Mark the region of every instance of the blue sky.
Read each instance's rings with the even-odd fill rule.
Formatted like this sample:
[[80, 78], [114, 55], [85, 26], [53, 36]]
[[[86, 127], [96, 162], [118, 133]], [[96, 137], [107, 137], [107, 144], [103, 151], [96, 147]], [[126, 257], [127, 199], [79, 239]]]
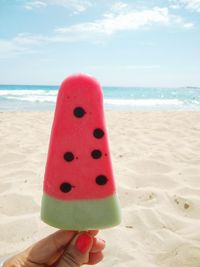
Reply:
[[200, 0], [150, 0], [142, 1], [132, 0], [127, 1], [97, 0], [0, 0], [0, 84], [59, 84], [68, 75], [79, 72], [85, 72], [95, 76], [104, 86], [154, 86], [158, 87], [189, 86], [200, 86]]

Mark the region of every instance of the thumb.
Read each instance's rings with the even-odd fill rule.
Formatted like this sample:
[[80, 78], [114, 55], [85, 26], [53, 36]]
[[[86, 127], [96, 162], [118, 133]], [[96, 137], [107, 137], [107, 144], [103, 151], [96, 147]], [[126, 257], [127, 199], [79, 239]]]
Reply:
[[89, 235], [85, 233], [78, 233], [80, 234], [76, 235], [67, 247], [57, 265], [55, 266], [58, 267], [78, 267], [85, 263], [87, 263], [89, 260], [89, 253], [93, 243], [93, 238]]

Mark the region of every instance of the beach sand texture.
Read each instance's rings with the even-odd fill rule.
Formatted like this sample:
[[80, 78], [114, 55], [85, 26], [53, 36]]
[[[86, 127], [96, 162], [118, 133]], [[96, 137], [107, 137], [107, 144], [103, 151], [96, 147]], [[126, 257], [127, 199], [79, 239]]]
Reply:
[[[116, 182], [122, 210], [123, 220], [121, 226], [101, 231], [100, 236], [107, 241], [104, 261], [97, 266], [106, 267], [114, 266], [119, 267], [125, 266], [134, 267], [200, 267], [200, 112], [121, 112], [107, 111], [106, 116]], [[39, 214], [42, 191], [42, 185], [50, 132], [53, 116], [52, 112], [33, 112], [11, 113], [0, 113], [0, 213], [1, 217], [0, 224], [0, 256], [12, 254], [25, 248], [37, 240], [57, 230], [41, 222]]]

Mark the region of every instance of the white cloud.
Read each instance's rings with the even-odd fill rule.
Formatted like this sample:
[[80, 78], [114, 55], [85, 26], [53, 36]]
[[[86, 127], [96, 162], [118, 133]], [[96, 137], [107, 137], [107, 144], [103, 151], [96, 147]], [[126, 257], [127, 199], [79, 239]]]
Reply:
[[162, 24], [167, 25], [170, 21], [170, 17], [167, 8], [160, 8], [156, 7], [150, 10], [138, 11], [132, 11], [124, 13], [117, 14], [111, 13], [104, 15], [103, 19], [92, 22], [88, 22], [74, 25], [69, 27], [61, 28], [56, 29], [56, 32], [61, 33], [73, 33], [77, 32], [82, 33], [98, 33], [110, 35], [118, 31], [131, 30], [136, 30], [142, 27], [151, 25], [152, 24]]
[[177, 26], [190, 30], [193, 26], [193, 24], [185, 21], [182, 17], [173, 15], [169, 12], [168, 8], [163, 8], [155, 7], [153, 8], [140, 11], [123, 9], [123, 11], [106, 14], [101, 19], [91, 22], [87, 22], [76, 24], [66, 27], [59, 28], [55, 29], [52, 35], [47, 36], [43, 35], [36, 35], [29, 33], [21, 33], [16, 36], [10, 40], [0, 39], [0, 53], [2, 57], [24, 53], [35, 51], [43, 45], [55, 43], [63, 43], [76, 42], [82, 40], [88, 40], [95, 43], [100, 43], [108, 37], [117, 33], [121, 31], [135, 31], [143, 28], [147, 29], [154, 25], [169, 26]]
[[0, 58], [8, 58], [19, 55], [24, 54], [28, 54], [37, 53], [38, 49], [41, 45], [53, 42], [54, 38], [53, 36], [51, 37], [39, 35], [34, 35], [30, 33], [20, 33], [11, 39], [0, 39]]
[[194, 27], [194, 24], [192, 23], [184, 23], [183, 26], [185, 29], [190, 29]]
[[24, 7], [28, 10], [31, 10], [37, 8], [43, 8], [47, 6], [47, 4], [43, 1], [32, 1], [25, 3]]
[[124, 9], [128, 7], [128, 5], [126, 3], [122, 2], [117, 2], [111, 6], [111, 10], [114, 12], [120, 12]]
[[85, 36], [88, 34], [97, 34], [110, 35], [120, 31], [128, 31], [126, 30], [132, 31], [140, 29], [145, 27], [149, 27], [153, 25], [165, 25], [163, 26], [172, 25], [178, 25], [184, 28], [192, 28], [192, 23], [190, 23], [190, 27], [180, 16], [177, 16], [170, 14], [168, 8], [164, 8], [154, 7], [155, 8], [140, 11], [134, 10], [135, 11], [122, 12], [118, 14], [112, 13], [106, 14], [101, 20], [97, 20], [93, 22], [89, 22], [83, 23], [78, 24], [67, 27], [57, 28], [55, 32], [62, 34], [73, 34], [77, 33], [81, 34], [85, 34]]
[[186, 22], [182, 17], [178, 16], [173, 16], [173, 22], [185, 29], [192, 29], [194, 26], [194, 24], [190, 22]]
[[173, 8], [174, 7], [179, 8], [183, 7], [192, 11], [196, 12], [200, 12], [200, 0], [171, 0], [172, 4], [173, 3], [171, 7]]
[[49, 44], [56, 43], [66, 43], [80, 41], [80, 37], [71, 35], [67, 36], [65, 35], [55, 34], [51, 36], [36, 35], [29, 33], [21, 33], [11, 39], [0, 39], [0, 58], [9, 58], [15, 56], [17, 56], [23, 54], [28, 54], [37, 53], [38, 49], [42, 46]]
[[32, 0], [25, 3], [24, 7], [29, 10], [40, 8], [45, 8], [49, 6], [60, 6], [66, 8], [71, 9], [75, 12], [73, 13], [79, 13], [84, 11], [93, 4], [88, 0], [42, 0], [38, 1], [34, 0]]
[[184, 2], [182, 3], [186, 5], [186, 7], [194, 11], [199, 12], [200, 12], [200, 0], [185, 0], [181, 2]]

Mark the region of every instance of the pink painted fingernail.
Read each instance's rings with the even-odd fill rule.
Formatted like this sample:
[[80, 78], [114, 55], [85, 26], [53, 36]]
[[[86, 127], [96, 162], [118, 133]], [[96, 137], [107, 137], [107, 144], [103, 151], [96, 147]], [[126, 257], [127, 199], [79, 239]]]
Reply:
[[81, 234], [76, 241], [75, 246], [79, 251], [83, 254], [87, 251], [90, 246], [92, 239], [89, 235], [85, 234]]

